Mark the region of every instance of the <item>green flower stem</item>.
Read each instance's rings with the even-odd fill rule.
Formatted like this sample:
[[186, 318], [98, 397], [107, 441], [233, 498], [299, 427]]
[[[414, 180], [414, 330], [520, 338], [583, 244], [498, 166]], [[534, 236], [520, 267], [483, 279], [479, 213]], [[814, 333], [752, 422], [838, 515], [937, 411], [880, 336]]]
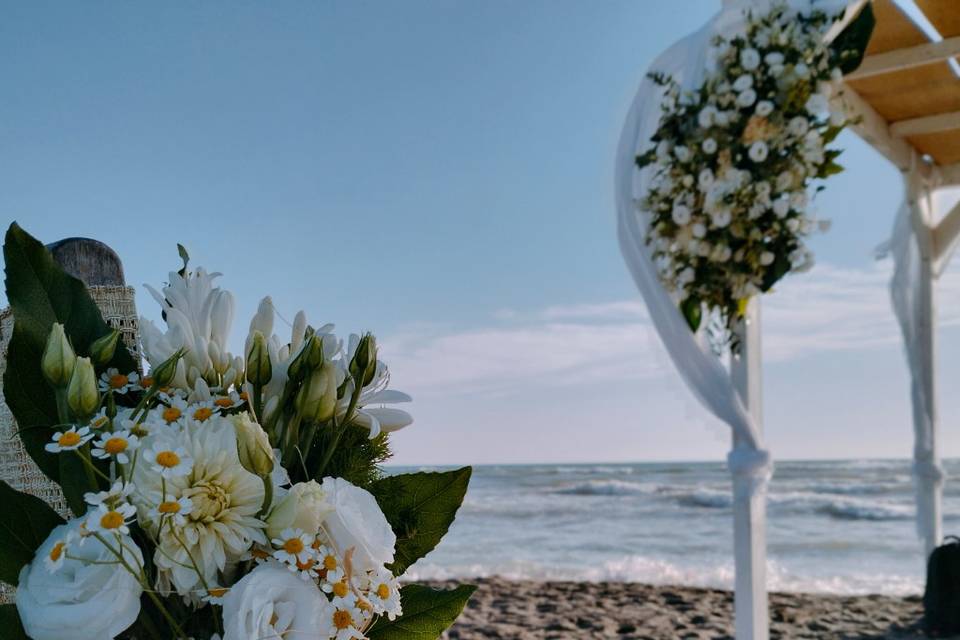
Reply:
[[272, 480], [269, 474], [261, 477], [264, 487], [264, 499], [261, 507], [256, 516], [258, 519], [267, 514], [272, 502], [274, 490]]
[[66, 388], [59, 387], [55, 389], [55, 397], [59, 420], [61, 424], [67, 424], [71, 422], [70, 410], [67, 400]]
[[259, 423], [263, 424], [264, 420], [263, 413], [263, 385], [258, 383], [253, 383], [253, 398], [251, 400], [255, 418]]
[[99, 476], [109, 484], [110, 478], [104, 474], [94, 466], [90, 457], [89, 442], [81, 448], [75, 450], [83, 463], [89, 485], [96, 491], [99, 489], [99, 482], [96, 476]]
[[334, 415], [334, 425], [335, 433], [334, 438], [327, 450], [315, 474], [315, 478], [322, 478], [322, 475], [329, 463], [345, 431], [349, 427], [363, 387], [357, 383], [342, 422], [338, 426]]

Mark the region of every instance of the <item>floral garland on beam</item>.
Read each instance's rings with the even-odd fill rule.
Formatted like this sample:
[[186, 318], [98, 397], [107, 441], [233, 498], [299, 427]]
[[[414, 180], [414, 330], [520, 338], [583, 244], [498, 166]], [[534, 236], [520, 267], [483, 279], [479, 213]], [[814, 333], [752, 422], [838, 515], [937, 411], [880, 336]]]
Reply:
[[805, 241], [810, 234], [829, 229], [829, 221], [816, 219], [808, 194], [812, 183], [843, 171], [836, 160], [842, 151], [829, 146], [849, 122], [844, 113], [832, 107], [843, 75], [859, 65], [873, 24], [868, 5], [864, 23], [858, 20], [855, 36], [839, 38], [830, 45], [824, 41], [826, 31], [839, 17], [817, 10], [800, 15], [781, 3], [762, 15], [748, 13], [744, 32], [730, 37], [719, 36], [711, 43], [717, 66], [695, 90], [687, 92], [670, 76], [654, 73], [649, 76], [664, 92], [661, 116], [652, 147], [635, 159], [639, 168], [652, 171], [649, 189], [637, 205], [649, 215], [648, 241], [662, 284], [675, 296], [691, 328], [696, 332], [706, 314], [719, 322], [719, 337], [714, 332], [715, 346], [731, 343], [736, 348], [734, 330], [750, 297], [768, 291], [787, 273], [810, 270], [814, 258]]

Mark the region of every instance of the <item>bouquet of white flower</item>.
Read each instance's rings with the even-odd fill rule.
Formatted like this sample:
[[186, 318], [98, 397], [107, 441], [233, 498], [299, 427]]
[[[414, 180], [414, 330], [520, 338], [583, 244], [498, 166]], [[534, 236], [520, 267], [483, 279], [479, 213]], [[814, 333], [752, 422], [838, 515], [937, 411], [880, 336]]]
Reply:
[[243, 355], [229, 354], [227, 340], [234, 313], [233, 295], [213, 285], [218, 274], [189, 268], [189, 257], [181, 247], [183, 266], [161, 291], [149, 290], [163, 309], [165, 330], [141, 320], [143, 350], [150, 367], [146, 376], [102, 319], [83, 284], [60, 270], [44, 247], [15, 224], [8, 231], [4, 248], [7, 294], [16, 319], [4, 382], [4, 396], [17, 420], [23, 445], [45, 474], [61, 486], [74, 517], [66, 522], [42, 501], [0, 483], [0, 580], [17, 587], [16, 604], [0, 607], [4, 638], [41, 640], [168, 639], [403, 640], [436, 638], [456, 619], [474, 589], [468, 585], [445, 591], [397, 583], [406, 568], [434, 548], [451, 524], [466, 492], [471, 469], [384, 477], [377, 466], [389, 456], [388, 434], [413, 422], [408, 412], [382, 406], [410, 400], [408, 395], [388, 388], [389, 374], [372, 335], [354, 336], [345, 344], [334, 335], [332, 325], [312, 326], [298, 313], [288, 340], [273, 334], [274, 309], [266, 297], [252, 320]]
[[788, 272], [806, 271], [814, 260], [803, 239], [815, 230], [827, 230], [828, 223], [813, 216], [807, 191], [813, 180], [826, 178], [843, 170], [836, 160], [841, 151], [827, 147], [848, 123], [843, 113], [830, 106], [843, 74], [859, 66], [874, 23], [869, 4], [839, 39], [826, 43], [825, 33], [838, 17], [816, 10], [801, 14], [780, 3], [762, 15], [748, 14], [744, 32], [732, 37], [718, 37], [712, 42], [715, 66], [696, 90], [683, 92], [679, 81], [658, 73], [649, 77], [664, 90], [663, 113], [651, 148], [637, 158], [638, 166], [653, 171], [648, 194], [637, 204], [649, 214], [649, 241], [663, 285], [675, 295], [693, 331], [699, 328], [704, 311], [715, 313], [722, 322], [722, 342], [727, 342], [750, 297], [767, 291]]

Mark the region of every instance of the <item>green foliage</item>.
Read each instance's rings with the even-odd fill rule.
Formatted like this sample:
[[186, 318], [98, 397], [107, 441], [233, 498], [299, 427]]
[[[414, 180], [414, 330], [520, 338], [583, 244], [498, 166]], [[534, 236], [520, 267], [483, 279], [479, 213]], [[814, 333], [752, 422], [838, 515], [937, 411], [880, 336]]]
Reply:
[[[10, 341], [3, 386], [5, 399], [18, 423], [21, 438], [28, 453], [48, 477], [61, 484], [71, 508], [77, 515], [84, 510], [82, 494], [85, 487], [76, 483], [84, 477], [77, 456], [54, 456], [43, 450], [59, 422], [54, 393], [43, 377], [40, 364], [47, 338], [54, 323], [62, 323], [76, 353], [80, 356], [89, 355], [91, 343], [111, 332], [82, 282], [64, 272], [41, 243], [13, 223], [7, 231], [4, 248], [6, 294], [15, 317], [14, 331]], [[109, 365], [125, 372], [136, 370], [136, 365], [126, 349], [117, 349]]]
[[64, 523], [58, 514], [41, 499], [16, 491], [4, 482], [0, 480], [0, 502], [3, 506], [3, 516], [0, 520], [0, 581], [13, 585], [17, 584], [21, 568], [33, 560], [36, 551], [54, 528]]
[[2, 636], [4, 640], [29, 640], [22, 626], [16, 606], [13, 604], [0, 605], [0, 629], [2, 629]]
[[[362, 488], [368, 488], [383, 476], [380, 465], [392, 457], [387, 434], [381, 434], [373, 439], [369, 439], [369, 431], [363, 428], [349, 426], [344, 431], [333, 455], [322, 474], [325, 477], [341, 477]], [[318, 430], [313, 449], [325, 452], [333, 443], [335, 436], [334, 429], [328, 425]], [[323, 478], [315, 478], [319, 481]]]
[[680, 309], [689, 326], [693, 332], [697, 331], [702, 321], [702, 303], [699, 299], [688, 297], [680, 304]]
[[876, 22], [871, 3], [866, 3], [860, 12], [834, 40], [830, 46], [835, 63], [845, 75], [853, 72], [861, 65], [867, 46], [871, 38]]
[[401, 588], [401, 601], [404, 614], [392, 622], [384, 618], [379, 619], [367, 633], [369, 640], [436, 640], [459, 616], [476, 587], [471, 585], [463, 585], [451, 590], [438, 590], [420, 585], [412, 584]]
[[370, 490], [374, 495], [397, 536], [395, 562], [389, 567], [396, 576], [402, 575], [408, 567], [434, 549], [451, 525], [464, 498], [472, 472], [470, 466], [446, 472], [402, 474], [388, 477], [374, 483]]

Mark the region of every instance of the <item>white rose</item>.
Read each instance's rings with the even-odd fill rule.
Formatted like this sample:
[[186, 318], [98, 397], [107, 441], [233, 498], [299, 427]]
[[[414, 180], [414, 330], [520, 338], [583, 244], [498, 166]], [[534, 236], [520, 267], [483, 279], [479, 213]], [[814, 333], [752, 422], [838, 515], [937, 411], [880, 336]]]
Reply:
[[223, 600], [224, 640], [249, 640], [255, 638], [283, 638], [287, 640], [320, 640], [327, 637], [323, 632], [334, 612], [333, 606], [313, 582], [301, 579], [288, 569], [272, 561], [258, 566], [238, 582], [228, 591]]
[[776, 216], [780, 218], [784, 218], [788, 214], [790, 207], [789, 200], [786, 198], [780, 198], [773, 202], [773, 210]]
[[769, 52], [764, 58], [764, 62], [770, 67], [783, 65], [784, 61], [784, 55], [779, 52]]
[[801, 137], [805, 135], [809, 129], [809, 123], [807, 119], [801, 116], [795, 116], [788, 124], [788, 131], [793, 135], [797, 137]]
[[707, 230], [705, 224], [698, 222], [692, 225], [692, 234], [697, 238], [702, 238], [706, 236]]
[[689, 149], [685, 146], [678, 146], [674, 148], [674, 153], [677, 159], [682, 162], [687, 162], [690, 158], [690, 153]]
[[762, 141], [757, 141], [751, 145], [748, 151], [748, 154], [751, 160], [758, 163], [762, 162], [767, 159], [769, 150], [767, 144]]
[[289, 528], [302, 530], [309, 535], [316, 535], [324, 518], [331, 512], [333, 508], [328, 501], [325, 492], [315, 480], [298, 483], [283, 495], [272, 509], [266, 521], [267, 525], [267, 534], [270, 539], [279, 538], [284, 530]]
[[328, 478], [323, 479], [322, 487], [334, 510], [323, 520], [325, 527], [340, 552], [344, 553], [351, 548], [355, 549], [353, 557], [354, 566], [361, 572], [376, 569], [393, 562], [396, 537], [391, 527], [372, 494], [340, 478]]
[[[58, 547], [70, 534], [77, 535], [83, 519], [75, 519], [54, 529], [37, 551], [32, 563], [23, 567], [19, 576], [16, 604], [25, 632], [34, 640], [102, 640], [113, 639], [133, 624], [139, 615], [142, 588], [137, 578], [115, 562], [116, 556], [96, 538], [89, 537], [81, 546], [77, 540], [70, 545], [68, 558], [63, 547]], [[128, 536], [121, 536], [126, 560], [135, 566], [143, 564], [142, 553]], [[53, 574], [45, 565], [45, 560], [57, 555], [63, 562]]]
[[707, 138], [702, 142], [701, 147], [704, 153], [711, 154], [715, 153], [717, 150], [717, 143], [715, 139], [711, 138]]
[[680, 226], [683, 226], [689, 223], [691, 218], [691, 213], [689, 208], [682, 204], [675, 204], [672, 210], [671, 216], [674, 223]]
[[746, 108], [751, 106], [757, 101], [757, 94], [755, 90], [751, 89], [747, 89], [739, 94], [736, 101], [738, 106]]
[[710, 128], [714, 123], [714, 118], [716, 111], [715, 107], [707, 106], [700, 111], [698, 115], [698, 123], [701, 128]]
[[801, 62], [794, 67], [794, 71], [797, 76], [801, 78], [806, 78], [809, 74], [809, 67], [805, 64]]
[[743, 68], [748, 71], [751, 71], [755, 69], [759, 66], [761, 58], [759, 53], [756, 49], [748, 48], [740, 52], [740, 63]]
[[819, 93], [813, 93], [808, 99], [805, 104], [805, 110], [812, 115], [821, 115], [829, 112], [829, 102], [827, 97]]
[[764, 266], [768, 266], [772, 264], [775, 259], [775, 255], [771, 252], [766, 252], [761, 253], [760, 258], [760, 264]]
[[727, 209], [720, 209], [711, 216], [711, 221], [714, 226], [718, 228], [723, 228], [729, 225], [732, 219], [731, 211]]
[[752, 88], [753, 84], [753, 77], [748, 74], [743, 74], [737, 78], [734, 82], [732, 86], [733, 90], [740, 92], [744, 91], [747, 89]]
[[713, 173], [709, 168], [705, 168], [699, 173], [698, 178], [698, 186], [701, 191], [707, 190], [714, 181], [714, 177]]
[[771, 114], [774, 110], [774, 103], [768, 100], [764, 100], [759, 102], [758, 101], [755, 111], [758, 116], [765, 117]]

